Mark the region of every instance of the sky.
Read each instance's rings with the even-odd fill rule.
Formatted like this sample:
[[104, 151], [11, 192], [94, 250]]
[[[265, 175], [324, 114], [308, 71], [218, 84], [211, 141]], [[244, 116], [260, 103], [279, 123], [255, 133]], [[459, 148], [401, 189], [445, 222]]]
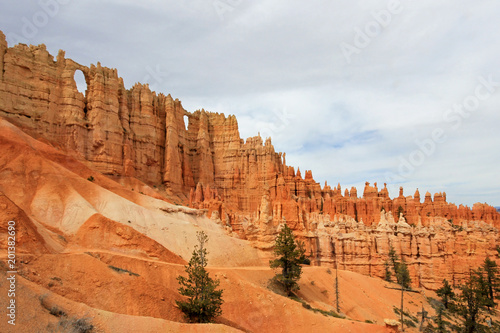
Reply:
[[9, 1], [0, 2], [0, 29], [6, 34], [9, 47], [19, 42], [37, 45], [43, 43], [55, 57], [59, 49], [66, 50], [66, 56], [85, 66], [99, 62], [104, 66], [117, 69], [129, 89], [137, 82], [149, 83], [151, 89], [180, 99], [185, 109], [191, 112], [199, 109], [236, 115], [242, 139], [254, 136], [271, 137], [276, 151], [286, 152], [286, 164], [312, 171], [316, 181], [334, 186], [340, 183], [343, 189], [356, 186], [360, 196], [366, 182], [387, 183], [391, 197], [398, 196], [399, 186], [404, 186], [404, 195], [413, 195], [417, 187], [422, 195], [446, 191], [448, 202], [470, 205], [478, 201], [500, 207], [500, 33], [500, 3], [495, 0], [441, 0], [336, 1], [252, 0], [98, 1], [55, 0]]

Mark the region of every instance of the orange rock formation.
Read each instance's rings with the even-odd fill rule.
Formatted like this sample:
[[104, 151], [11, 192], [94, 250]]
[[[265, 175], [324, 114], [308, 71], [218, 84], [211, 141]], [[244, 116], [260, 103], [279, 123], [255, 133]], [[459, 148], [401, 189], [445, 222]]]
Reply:
[[[286, 164], [285, 153], [276, 153], [270, 139], [263, 140], [260, 136], [241, 140], [236, 117], [202, 110], [191, 112], [185, 111], [178, 99], [152, 92], [147, 85], [137, 84], [127, 91], [116, 70], [97, 65], [86, 67], [66, 58], [62, 50], [54, 60], [43, 45], [35, 46], [18, 45], [8, 48], [4, 35], [0, 32], [0, 115], [34, 136], [43, 138], [66, 151], [74, 151], [104, 175], [134, 177], [150, 185], [161, 185], [191, 207], [206, 210], [212, 220], [225, 226], [230, 234], [254, 241], [257, 248], [269, 249], [280, 224], [287, 222], [306, 243], [314, 264], [337, 262], [347, 268], [367, 274], [380, 276], [388, 247], [391, 242], [409, 262], [415, 280], [432, 287], [444, 277], [452, 279], [464, 273], [466, 267], [492, 253], [499, 237], [500, 215], [493, 207], [477, 203], [471, 208], [446, 202], [446, 193], [426, 194], [422, 202], [418, 189], [412, 196], [404, 196], [402, 187], [398, 197], [391, 199], [386, 186], [379, 190], [376, 182], [372, 187], [367, 183], [360, 198], [355, 187], [342, 193], [341, 187], [320, 186], [313, 178], [311, 170], [306, 171], [303, 179], [301, 172]], [[87, 85], [86, 94], [78, 93], [73, 76], [78, 69], [83, 72]], [[185, 115], [189, 120], [188, 128], [184, 124]]]

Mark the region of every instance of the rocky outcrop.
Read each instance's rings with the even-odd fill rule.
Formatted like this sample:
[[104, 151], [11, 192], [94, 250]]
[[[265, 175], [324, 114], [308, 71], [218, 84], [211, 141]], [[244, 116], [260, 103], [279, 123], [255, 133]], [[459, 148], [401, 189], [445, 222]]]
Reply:
[[392, 214], [381, 211], [379, 224], [368, 227], [356, 221], [350, 217], [336, 218], [331, 221], [327, 217], [320, 219], [316, 231], [320, 249], [316, 255], [316, 261], [332, 263], [342, 268], [373, 276], [383, 277], [385, 270], [384, 264], [388, 257], [389, 247], [393, 246], [397, 253], [407, 261], [414, 285], [434, 289], [439, 288], [444, 277], [456, 285], [465, 279], [469, 273], [469, 269], [478, 267], [487, 256], [495, 257], [495, 246], [500, 241], [497, 229], [483, 222], [476, 221], [458, 226], [453, 224], [444, 218], [435, 218], [430, 221], [430, 226], [426, 227], [419, 223], [415, 225], [409, 225], [401, 214], [399, 219], [395, 219]]
[[[137, 84], [130, 90], [125, 90], [122, 79], [118, 77], [116, 70], [102, 67], [99, 63], [88, 68], [80, 65], [69, 59], [65, 59], [63, 50], [59, 52], [56, 61], [47, 51], [44, 45], [29, 47], [21, 44], [7, 49], [3, 56], [3, 78], [0, 82], [0, 114], [5, 118], [35, 135], [43, 137], [55, 144], [78, 153], [82, 157], [92, 162], [97, 169], [105, 174], [116, 174], [132, 176], [151, 182], [159, 183], [163, 180], [175, 187], [183, 184], [183, 179], [178, 179], [183, 170], [172, 172], [164, 166], [166, 161], [172, 162], [170, 170], [181, 158], [175, 153], [176, 161], [172, 156], [172, 150], [179, 151], [179, 141], [186, 140], [185, 135], [178, 135], [178, 129], [183, 122], [184, 111], [179, 101], [165, 95], [152, 93], [146, 85]], [[77, 91], [73, 73], [78, 70], [83, 72], [88, 86], [85, 96]], [[189, 180], [186, 174], [186, 183], [190, 186]], [[170, 145], [165, 144], [168, 136]]]
[[[415, 278], [423, 284], [433, 285], [444, 274], [463, 274], [464, 268], [491, 253], [499, 241], [500, 214], [493, 207], [477, 203], [471, 208], [446, 202], [446, 193], [425, 194], [423, 201], [418, 190], [411, 196], [405, 196], [401, 188], [398, 196], [391, 200], [386, 184], [380, 191], [377, 184], [366, 184], [360, 197], [356, 188], [345, 189], [318, 184], [309, 170], [304, 173], [286, 164], [286, 155], [275, 151], [270, 139], [264, 140], [259, 136], [241, 140], [236, 117], [202, 110], [188, 113], [177, 99], [150, 91], [148, 85], [138, 84], [127, 90], [116, 70], [98, 65], [83, 66], [65, 57], [61, 50], [56, 58], [49, 54], [44, 45], [34, 46], [18, 45], [8, 48], [4, 35], [0, 33], [0, 115], [36, 137], [41, 138], [88, 161], [103, 174], [136, 178], [151, 185], [162, 185], [169, 193], [193, 208], [204, 209], [213, 221], [221, 224], [233, 235], [253, 241], [256, 247], [269, 250], [281, 225], [286, 222], [306, 244], [314, 264], [337, 264], [367, 274], [381, 276], [388, 245], [393, 244], [408, 261]], [[74, 78], [75, 71], [82, 71], [88, 86], [85, 94], [78, 92]]]

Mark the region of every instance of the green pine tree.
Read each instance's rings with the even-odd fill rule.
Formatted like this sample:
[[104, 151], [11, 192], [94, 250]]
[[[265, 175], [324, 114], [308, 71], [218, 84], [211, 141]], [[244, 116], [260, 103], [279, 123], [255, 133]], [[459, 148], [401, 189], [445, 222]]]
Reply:
[[461, 292], [457, 299], [456, 309], [458, 314], [463, 318], [463, 323], [461, 328], [465, 333], [481, 332], [483, 327], [480, 322], [481, 311], [485, 310], [487, 302], [486, 299], [484, 285], [481, 272], [473, 271], [464, 285], [460, 286], [459, 288]]
[[405, 217], [404, 212], [404, 210], [402, 206], [399, 206], [397, 212], [397, 217], [399, 220], [400, 214], [403, 214], [403, 217]]
[[214, 318], [222, 314], [221, 306], [223, 302], [222, 297], [223, 290], [216, 290], [220, 283], [219, 280], [210, 278], [206, 269], [208, 252], [205, 246], [208, 240], [208, 236], [203, 231], [197, 233], [197, 239], [200, 245], [196, 245], [188, 265], [184, 268], [189, 277], [179, 276], [177, 279], [181, 286], [178, 290], [181, 295], [188, 298], [184, 301], [176, 301], [177, 306], [186, 316], [190, 322], [207, 323], [213, 321]]
[[302, 270], [300, 265], [304, 259], [304, 245], [296, 242], [291, 229], [285, 224], [284, 226], [276, 238], [274, 248], [274, 255], [278, 258], [270, 261], [270, 268], [281, 268], [281, 273], [276, 274], [275, 278], [284, 288], [289, 297], [292, 293], [292, 292], [299, 289], [299, 286], [297, 282], [300, 278]]
[[402, 259], [400, 263], [398, 265], [398, 270], [396, 273], [396, 277], [398, 282], [405, 290], [410, 289], [411, 283], [411, 279], [409, 271], [406, 263], [404, 259]]
[[449, 303], [451, 301], [454, 299], [455, 295], [451, 287], [446, 279], [444, 279], [443, 282], [443, 286], [437, 290], [436, 289], [436, 294], [441, 298], [445, 308], [448, 309]]
[[489, 295], [489, 285], [487, 275], [485, 271], [484, 272], [483, 267], [479, 267], [474, 273], [473, 276], [474, 282], [482, 296], [482, 302], [484, 306], [490, 310], [495, 306], [494, 298], [490, 298]]
[[500, 279], [498, 266], [496, 262], [487, 257], [484, 261], [483, 266], [483, 270], [485, 274], [485, 280], [487, 291], [487, 297], [489, 298], [490, 302], [493, 307], [496, 305], [495, 300], [500, 298], [497, 294], [500, 292]]
[[389, 282], [391, 282], [392, 273], [390, 269], [390, 265], [388, 260], [387, 259], [384, 263], [385, 273], [385, 280]]
[[411, 278], [409, 273], [408, 268], [404, 259], [402, 259], [397, 265], [396, 278], [401, 287], [401, 307], [400, 311], [402, 330], [404, 331], [404, 320], [403, 316], [404, 312], [404, 291], [408, 289], [410, 289], [411, 283]]
[[390, 244], [388, 256], [389, 256], [389, 259], [392, 264], [393, 269], [396, 276], [397, 278], [397, 274], [399, 262], [399, 258], [392, 244]]
[[436, 328], [436, 332], [441, 333], [445, 333], [447, 332], [445, 322], [443, 319], [443, 312], [444, 310], [442, 306], [439, 306], [438, 310], [437, 311], [436, 319], [435, 321], [437, 326]]

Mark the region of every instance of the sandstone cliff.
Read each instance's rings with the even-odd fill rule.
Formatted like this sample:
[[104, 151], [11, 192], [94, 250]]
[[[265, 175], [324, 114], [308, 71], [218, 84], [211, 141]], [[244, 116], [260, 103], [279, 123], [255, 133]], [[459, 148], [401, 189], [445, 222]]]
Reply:
[[[66, 58], [62, 50], [55, 58], [49, 54], [44, 45], [34, 46], [18, 45], [9, 48], [0, 31], [0, 115], [36, 137], [43, 138], [61, 149], [74, 152], [103, 174], [136, 178], [148, 184], [164, 186], [167, 192], [191, 207], [205, 209], [214, 222], [223, 224], [230, 234], [253, 241], [256, 248], [269, 249], [280, 225], [287, 222], [305, 242], [314, 264], [338, 263], [349, 269], [381, 277], [389, 242], [409, 261], [414, 279], [433, 288], [443, 275], [453, 280], [488, 255], [492, 255], [499, 240], [500, 214], [491, 206], [476, 204], [471, 208], [446, 202], [446, 193], [425, 194], [423, 201], [418, 190], [411, 196], [404, 196], [402, 188], [398, 197], [391, 199], [386, 186], [379, 190], [377, 183], [372, 186], [367, 182], [360, 198], [355, 187], [343, 192], [340, 186], [332, 188], [326, 184], [322, 187], [313, 178], [312, 171], [301, 172], [287, 165], [285, 153], [276, 153], [270, 139], [263, 140], [260, 136], [241, 140], [236, 117], [202, 110], [188, 113], [177, 99], [150, 91], [148, 85], [138, 84], [127, 90], [116, 70], [97, 65], [86, 67]], [[85, 94], [78, 92], [74, 78], [77, 69], [83, 72], [87, 85]], [[186, 129], [184, 116], [190, 121]]]

